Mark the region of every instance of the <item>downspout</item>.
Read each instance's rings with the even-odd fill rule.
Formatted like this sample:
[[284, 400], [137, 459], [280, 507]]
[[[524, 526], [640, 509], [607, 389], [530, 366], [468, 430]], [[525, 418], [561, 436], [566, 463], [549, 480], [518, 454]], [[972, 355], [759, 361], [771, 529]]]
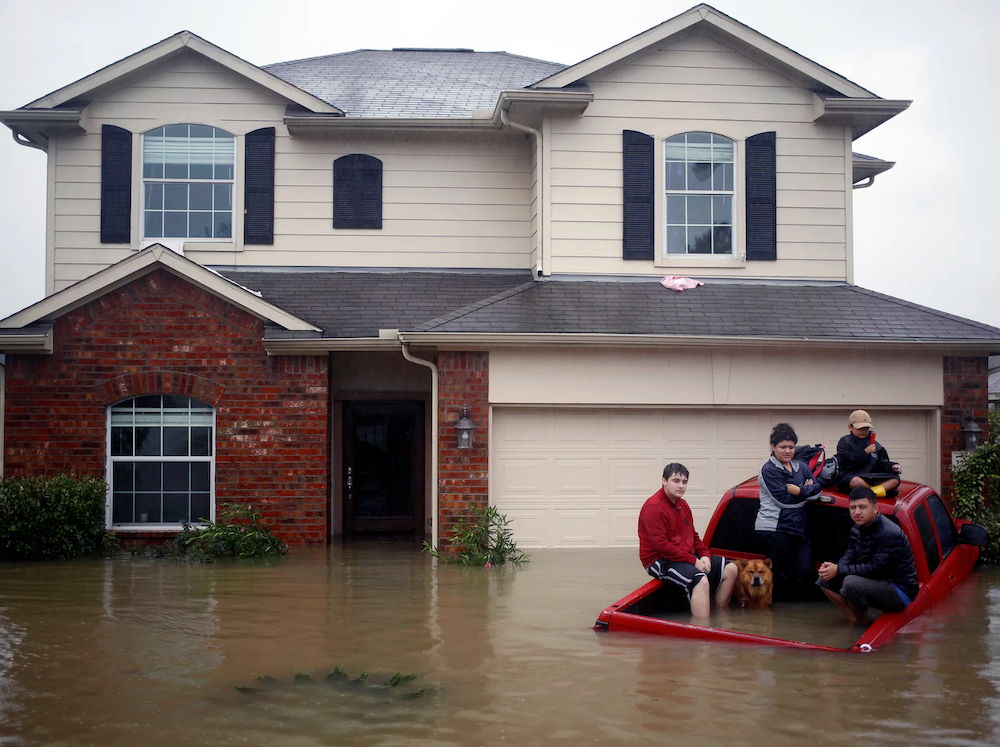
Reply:
[[12, 136], [15, 143], [22, 146], [37, 149], [43, 152], [47, 152], [46, 148], [29, 139], [21, 133], [15, 130], [12, 130]]
[[400, 343], [403, 357], [409, 362], [430, 368], [432, 378], [431, 389], [432, 398], [431, 405], [431, 501], [431, 507], [432, 545], [436, 551], [438, 547], [438, 448], [439, 434], [438, 419], [438, 370], [434, 362], [413, 356], [409, 350], [409, 344], [404, 339], [401, 333], [397, 332], [397, 338]]
[[545, 255], [544, 228], [543, 212], [544, 208], [544, 176], [543, 145], [541, 132], [529, 126], [509, 121], [505, 108], [500, 110], [500, 117], [503, 125], [531, 133], [535, 138], [538, 168], [538, 229], [539, 255], [537, 277], [544, 277]]
[[861, 182], [856, 183], [852, 185], [852, 189], [862, 189], [871, 187], [874, 183], [875, 179], [875, 175], [869, 175], [866, 179]]

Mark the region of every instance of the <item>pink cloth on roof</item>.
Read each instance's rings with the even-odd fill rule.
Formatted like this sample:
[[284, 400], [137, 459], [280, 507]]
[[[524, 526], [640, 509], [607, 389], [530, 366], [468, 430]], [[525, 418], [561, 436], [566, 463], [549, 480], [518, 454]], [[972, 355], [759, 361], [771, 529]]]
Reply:
[[688, 289], [695, 288], [704, 284], [703, 282], [684, 277], [676, 276], [667, 276], [662, 278], [660, 282], [663, 287], [679, 292]]

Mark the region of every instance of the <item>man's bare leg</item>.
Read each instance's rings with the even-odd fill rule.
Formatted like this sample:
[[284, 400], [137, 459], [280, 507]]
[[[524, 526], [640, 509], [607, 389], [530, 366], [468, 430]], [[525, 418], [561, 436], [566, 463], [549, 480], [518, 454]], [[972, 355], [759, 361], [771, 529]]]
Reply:
[[823, 592], [830, 601], [832, 601], [847, 619], [857, 625], [863, 626], [867, 626], [869, 623], [867, 610], [864, 610], [852, 603], [840, 594], [826, 588], [822, 588]]
[[722, 608], [727, 607], [730, 603], [731, 598], [735, 585], [738, 574], [738, 567], [733, 563], [728, 563], [724, 568], [722, 579], [718, 590], [716, 591], [715, 600], [717, 607]]
[[690, 605], [691, 609], [691, 613], [693, 617], [708, 618], [710, 615], [710, 589], [709, 582], [707, 577], [703, 577], [697, 584], [692, 592]]

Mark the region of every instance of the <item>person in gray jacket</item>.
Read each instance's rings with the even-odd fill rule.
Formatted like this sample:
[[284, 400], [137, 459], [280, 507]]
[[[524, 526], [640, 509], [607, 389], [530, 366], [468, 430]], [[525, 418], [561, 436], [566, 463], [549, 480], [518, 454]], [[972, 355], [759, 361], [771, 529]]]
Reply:
[[771, 560], [774, 574], [774, 599], [778, 601], [808, 595], [816, 577], [804, 508], [808, 502], [819, 497], [821, 489], [806, 465], [794, 459], [797, 435], [790, 424], [780, 422], [772, 429], [770, 440], [772, 455], [761, 468], [758, 476], [760, 504], [755, 523], [755, 534]]

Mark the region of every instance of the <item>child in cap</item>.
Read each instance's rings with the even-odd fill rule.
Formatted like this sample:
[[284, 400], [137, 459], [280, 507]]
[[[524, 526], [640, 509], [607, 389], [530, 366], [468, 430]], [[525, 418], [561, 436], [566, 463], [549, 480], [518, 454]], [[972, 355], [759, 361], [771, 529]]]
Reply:
[[890, 460], [885, 448], [875, 440], [875, 434], [871, 417], [867, 411], [858, 409], [852, 412], [849, 418], [850, 433], [841, 438], [838, 443], [837, 452], [838, 465], [841, 477], [840, 488], [843, 492], [848, 493], [855, 488], [866, 487], [871, 488], [877, 497], [882, 497], [899, 486], [900, 465]]

